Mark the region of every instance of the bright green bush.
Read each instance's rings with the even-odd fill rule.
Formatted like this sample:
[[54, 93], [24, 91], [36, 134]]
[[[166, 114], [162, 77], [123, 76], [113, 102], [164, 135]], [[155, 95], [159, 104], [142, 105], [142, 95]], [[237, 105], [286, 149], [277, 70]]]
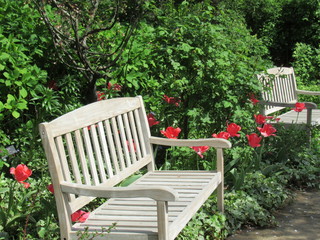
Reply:
[[202, 207], [178, 236], [177, 239], [182, 240], [191, 240], [196, 239], [201, 240], [205, 240], [225, 239], [228, 235], [227, 224], [227, 220], [225, 215], [217, 211], [216, 204], [215, 200], [209, 199]]
[[[263, 59], [268, 51], [256, 37], [251, 36], [244, 23], [243, 19], [230, 12], [226, 13], [218, 11], [208, 4], [204, 3], [193, 5], [185, 1], [176, 9], [170, 4], [163, 9], [158, 10], [157, 14], [142, 22], [131, 42], [131, 47], [124, 55], [124, 63], [120, 63], [121, 68], [114, 72], [114, 76], [124, 87], [124, 91], [130, 95], [142, 95], [147, 103], [147, 108], [155, 113], [156, 118], [163, 123], [156, 127], [179, 126], [182, 130], [182, 137], [188, 138], [209, 136], [214, 132], [223, 128], [227, 120], [232, 121], [238, 112], [252, 111], [252, 104], [248, 101], [250, 92], [256, 92], [258, 88], [255, 76], [255, 72], [266, 68], [266, 63]], [[181, 99], [179, 106], [169, 105], [162, 99], [164, 95]]]
[[[296, 74], [298, 89], [316, 91], [320, 91], [320, 73], [319, 75], [320, 69], [320, 51], [319, 47], [313, 47], [312, 45], [303, 43], [297, 43], [294, 50], [293, 57], [294, 57], [293, 66]], [[307, 101], [317, 103], [320, 107], [320, 100], [318, 96], [313, 96], [299, 95], [300, 101]]]
[[224, 0], [219, 3], [223, 8], [235, 10], [244, 17], [248, 26], [252, 30], [252, 34], [256, 34], [266, 45], [270, 51], [272, 59], [276, 65], [281, 66], [291, 65], [293, 60], [292, 56], [294, 51], [295, 43], [304, 43], [309, 44], [314, 47], [318, 47], [319, 43], [319, 13], [320, 5], [318, 0], [312, 0], [308, 1], [304, 0], [242, 0], [238, 1], [228, 0]]
[[320, 147], [319, 128], [318, 130], [314, 130], [315, 134], [312, 140], [311, 146], [303, 149], [297, 153], [295, 158], [291, 158], [287, 160], [282, 168], [284, 171], [284, 175], [288, 180], [288, 185], [292, 187], [309, 188], [313, 188], [320, 189], [320, 160], [319, 156], [320, 152]]
[[252, 225], [264, 227], [265, 226], [269, 226], [274, 224], [274, 217], [267, 210], [262, 207], [254, 197], [250, 195], [243, 191], [233, 191], [226, 194], [225, 199], [225, 203], [226, 207], [225, 208], [228, 224], [229, 232], [234, 231], [246, 225]]
[[284, 187], [285, 183], [283, 181], [282, 183], [278, 182], [278, 178], [276, 176], [272, 176], [267, 178], [261, 172], [257, 171], [257, 172], [247, 174], [244, 183], [240, 189], [244, 191], [252, 197], [256, 199], [260, 206], [267, 210], [272, 212], [272, 211], [277, 209], [281, 207], [289, 197], [289, 192]]

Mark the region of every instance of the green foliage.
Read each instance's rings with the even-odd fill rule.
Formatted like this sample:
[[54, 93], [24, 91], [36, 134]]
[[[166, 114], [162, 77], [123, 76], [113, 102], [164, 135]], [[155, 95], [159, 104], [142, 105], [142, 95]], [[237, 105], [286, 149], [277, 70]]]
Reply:
[[267, 165], [277, 163], [285, 163], [288, 159], [292, 159], [296, 158], [299, 153], [303, 151], [307, 148], [308, 141], [308, 137], [304, 128], [300, 128], [294, 125], [287, 127], [279, 125], [275, 127], [277, 127], [277, 137], [270, 138], [268, 144], [266, 144], [266, 148], [265, 153], [263, 157], [263, 160]]
[[213, 198], [206, 201], [206, 202], [198, 212], [178, 236], [177, 239], [180, 240], [194, 240], [192, 239], [205, 240], [224, 239], [227, 237], [228, 233], [226, 226], [227, 221], [226, 216], [217, 211], [216, 207], [216, 203]]
[[281, 66], [291, 64], [293, 51], [296, 43], [304, 43], [309, 44], [314, 47], [318, 47], [319, 43], [319, 14], [320, 5], [318, 0], [311, 0], [309, 1], [301, 0], [244, 0], [238, 1], [228, 0], [223, 0], [220, 5], [228, 9], [234, 9], [241, 15], [245, 17], [247, 25], [252, 31], [252, 33], [257, 35], [266, 45], [269, 48], [271, 56], [276, 65]]
[[[168, 4], [158, 11], [156, 16], [152, 15], [152, 24], [146, 21], [142, 22], [130, 44], [131, 48], [123, 55], [127, 64], [121, 64], [123, 67], [113, 73], [125, 87], [125, 91], [130, 95], [142, 95], [147, 103], [150, 110], [154, 112], [158, 120], [162, 122], [164, 128], [170, 125], [178, 126], [183, 129], [182, 136], [187, 138], [202, 135], [211, 135], [214, 130], [221, 129], [226, 121], [232, 118], [236, 111], [246, 111], [252, 108], [248, 101], [248, 94], [258, 90], [254, 73], [266, 67], [266, 62], [262, 59], [268, 52], [259, 40], [252, 36], [246, 28], [243, 19], [230, 12], [219, 12], [207, 3], [191, 5], [185, 0], [177, 9]], [[166, 104], [162, 99], [164, 94], [170, 97], [180, 98], [181, 102], [178, 107]]]
[[260, 206], [269, 211], [271, 211], [279, 208], [282, 206], [289, 196], [288, 191], [283, 187], [285, 183], [283, 181], [282, 183], [278, 182], [278, 178], [276, 176], [266, 177], [260, 172], [256, 171], [258, 172], [250, 173], [245, 177], [244, 183], [240, 189], [244, 191], [248, 194], [256, 199]]
[[[293, 55], [294, 59], [293, 66], [295, 70], [297, 81], [298, 89], [305, 90], [316, 91], [320, 91], [320, 84], [319, 86], [320, 76], [319, 74], [320, 70], [320, 51], [319, 47], [314, 47], [309, 44], [301, 43], [297, 43], [295, 47]], [[299, 101], [314, 102], [320, 106], [320, 101], [318, 96], [303, 95], [299, 95]]]
[[297, 81], [300, 88], [300, 85], [304, 86], [307, 85], [317, 85], [319, 82], [320, 75], [319, 74], [320, 64], [319, 49], [315, 48], [308, 44], [302, 43], [297, 43], [295, 47], [295, 48], [293, 56], [295, 60], [293, 65], [295, 69], [297, 77]]
[[0, 59], [0, 72], [1, 70], [0, 86], [2, 90], [0, 97], [0, 119], [6, 119], [12, 116], [15, 118], [19, 118], [22, 111], [28, 109], [28, 104], [27, 100], [30, 95], [37, 84], [44, 82], [46, 76], [45, 73], [36, 66], [31, 63], [31, 59], [25, 54], [26, 49], [19, 40], [10, 34], [8, 38], [0, 33], [0, 48], [1, 52]]
[[269, 226], [274, 224], [274, 217], [267, 210], [260, 206], [256, 199], [252, 196], [243, 191], [233, 191], [225, 194], [225, 209], [229, 228], [231, 232], [242, 227], [246, 225], [254, 225], [263, 227], [265, 226]]
[[41, 169], [42, 173], [36, 168], [31, 167], [32, 175], [26, 181], [30, 183], [30, 188], [25, 189], [22, 184], [13, 179], [12, 175], [9, 176], [9, 168], [6, 168], [0, 176], [0, 232], [8, 233], [11, 239], [58, 239], [59, 230], [57, 223], [58, 221], [56, 211], [54, 198], [52, 194], [46, 189], [49, 182], [48, 176], [44, 175], [45, 171]]
[[[10, 35], [14, 35], [13, 38], [21, 43], [26, 54], [30, 59], [39, 59], [43, 54], [44, 50], [48, 43], [48, 35], [44, 30], [44, 26], [41, 22], [39, 14], [32, 7], [32, 3], [30, 6], [30, 1], [20, 1], [0, 0], [0, 19], [1, 29], [0, 33], [9, 38]], [[50, 55], [46, 55], [47, 59], [50, 58]]]
[[295, 158], [288, 159], [282, 167], [284, 171], [284, 175], [287, 179], [289, 185], [304, 188], [302, 187], [315, 188], [320, 189], [320, 161], [319, 156], [320, 152], [319, 141], [319, 129], [316, 136], [314, 136], [311, 147], [300, 150], [297, 154]]

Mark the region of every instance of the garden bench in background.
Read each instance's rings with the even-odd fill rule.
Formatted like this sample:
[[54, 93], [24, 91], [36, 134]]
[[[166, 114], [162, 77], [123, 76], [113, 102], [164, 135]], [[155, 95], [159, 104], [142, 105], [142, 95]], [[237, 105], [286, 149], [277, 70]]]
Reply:
[[[61, 239], [79, 239], [76, 235], [78, 231], [84, 231], [88, 227], [87, 231], [93, 234], [116, 223], [115, 228], [109, 233], [104, 233], [93, 239], [105, 239], [114, 240], [121, 240], [152, 239], [167, 240], [175, 238], [210, 195], [217, 189], [218, 208], [223, 212], [223, 185], [224, 181], [223, 172], [223, 149], [232, 147], [229, 141], [215, 138], [192, 140], [167, 139], [150, 136], [150, 132], [142, 99], [140, 96], [131, 98], [118, 98], [99, 101], [82, 107], [64, 115], [50, 122], [40, 124], [40, 131], [52, 179], [59, 220]], [[156, 171], [154, 162], [152, 144], [157, 144], [171, 146], [210, 146], [216, 148], [217, 158], [217, 171]], [[106, 198], [106, 202], [92, 211], [85, 222], [72, 223], [70, 215], [90, 202], [97, 197]], [[126, 187], [116, 187], [124, 180], [138, 171], [145, 171], [144, 175], [133, 183]]]
[[[314, 91], [297, 90], [296, 80], [293, 68], [283, 67], [276, 67], [267, 70], [266, 73], [258, 74], [258, 78], [261, 82], [264, 88], [262, 94], [262, 99], [261, 103], [263, 106], [262, 114], [267, 115], [275, 113], [286, 108], [294, 108], [296, 103], [298, 102], [298, 94], [312, 95], [316, 95], [320, 96], [320, 92]], [[293, 110], [287, 111], [275, 117], [280, 118], [280, 123], [283, 123], [285, 125], [295, 124], [320, 125], [320, 111], [315, 103], [306, 102], [305, 105], [306, 109], [299, 113]]]

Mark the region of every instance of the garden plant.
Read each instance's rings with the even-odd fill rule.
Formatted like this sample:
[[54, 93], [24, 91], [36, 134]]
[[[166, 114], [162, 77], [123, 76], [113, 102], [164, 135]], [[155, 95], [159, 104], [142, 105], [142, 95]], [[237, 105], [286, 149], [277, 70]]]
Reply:
[[[288, 128], [277, 123], [278, 119], [259, 114], [259, 97], [260, 87], [255, 74], [275, 65], [289, 65], [295, 68], [299, 88], [309, 90], [320, 90], [319, 34], [312, 34], [319, 30], [319, 20], [320, 6], [317, 0], [245, 0], [237, 1], [177, 0], [159, 1], [133, 1], [137, 6], [123, 0], [118, 12], [116, 26], [99, 35], [100, 42], [90, 39], [97, 58], [104, 43], [115, 50], [129, 27], [130, 33], [119, 55], [109, 59], [112, 64], [101, 72], [93, 87], [97, 101], [120, 96], [132, 96], [141, 95], [146, 103], [149, 125], [153, 135], [170, 138], [226, 138], [234, 145], [225, 152], [225, 214], [220, 213], [216, 208], [215, 197], [210, 198], [179, 235], [178, 239], [223, 239], [245, 226], [266, 227], [277, 225], [273, 213], [293, 199], [295, 189], [304, 188], [320, 189], [320, 126], [312, 127], [312, 139], [309, 144], [305, 130], [294, 126]], [[0, 239], [59, 239], [58, 218], [46, 159], [41, 144], [38, 128], [39, 123], [51, 120], [88, 102], [85, 91], [88, 86], [88, 80], [83, 71], [79, 71], [60, 61], [50, 31], [33, 0], [0, 0]], [[155, 150], [158, 169], [213, 169], [216, 165], [211, 160], [216, 152], [206, 146], [189, 148], [170, 148], [158, 146]], [[84, 221], [91, 210], [90, 206], [72, 214], [73, 221]], [[320, 107], [320, 97], [306, 97], [295, 107], [298, 112], [303, 106], [302, 101], [313, 101]], [[135, 8], [139, 10], [139, 20], [132, 25], [130, 15]], [[75, 9], [82, 1], [59, 1], [62, 5], [67, 2]], [[54, 1], [47, 1], [47, 11], [55, 11]], [[126, 185], [138, 178], [138, 174], [122, 183]], [[100, 61], [92, 62], [94, 70], [99, 69]], [[101, 0], [105, 5], [122, 1]], [[79, 239], [86, 239], [86, 233], [79, 233]], [[98, 13], [94, 19], [98, 24], [101, 17]], [[291, 22], [293, 13], [297, 24]], [[75, 49], [65, 49], [73, 53]], [[73, 47], [72, 43], [64, 48]]]

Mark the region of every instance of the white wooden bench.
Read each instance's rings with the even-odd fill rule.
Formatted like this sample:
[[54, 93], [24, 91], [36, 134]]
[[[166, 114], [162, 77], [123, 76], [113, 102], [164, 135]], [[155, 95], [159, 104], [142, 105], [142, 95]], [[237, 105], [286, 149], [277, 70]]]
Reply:
[[[78, 231], [88, 231], [93, 234], [116, 223], [115, 229], [94, 239], [124, 240], [151, 239], [167, 240], [175, 238], [208, 197], [217, 189], [218, 208], [223, 212], [223, 190], [224, 186], [223, 169], [223, 149], [232, 147], [228, 140], [214, 138], [193, 140], [182, 140], [151, 137], [142, 98], [138, 96], [133, 98], [118, 98], [100, 101], [84, 106], [47, 123], [43, 123], [39, 126], [53, 184], [59, 220], [61, 239], [79, 239], [76, 235]], [[217, 171], [156, 171], [153, 156], [152, 144], [157, 144], [171, 146], [210, 146], [216, 148], [217, 158]], [[105, 203], [93, 211], [84, 223], [72, 223], [69, 215], [91, 202], [96, 197], [108, 199]], [[126, 187], [116, 187], [126, 178], [144, 168], [146, 173], [132, 184]]]
[[[319, 95], [320, 97], [320, 92], [314, 91], [297, 90], [296, 80], [293, 68], [283, 67], [276, 67], [274, 68], [268, 69], [266, 73], [258, 74], [258, 78], [266, 89], [261, 93], [263, 101], [261, 101], [263, 106], [262, 114], [269, 115], [284, 109], [287, 108], [294, 108], [296, 103], [298, 102], [298, 94], [313, 95]], [[280, 123], [283, 123], [285, 125], [295, 124], [320, 125], [320, 111], [315, 103], [306, 102], [305, 105], [306, 109], [299, 113], [293, 110], [288, 111], [275, 117], [280, 118]]]

